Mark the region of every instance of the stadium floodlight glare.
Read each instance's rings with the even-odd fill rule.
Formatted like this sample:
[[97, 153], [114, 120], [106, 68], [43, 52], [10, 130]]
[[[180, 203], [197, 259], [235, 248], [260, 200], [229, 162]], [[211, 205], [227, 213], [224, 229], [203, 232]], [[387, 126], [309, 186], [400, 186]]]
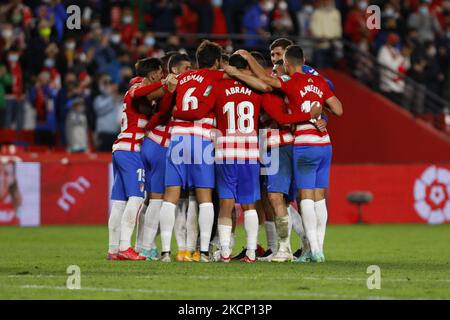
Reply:
[[350, 203], [355, 204], [357, 205], [358, 209], [358, 219], [357, 223], [360, 224], [365, 223], [363, 222], [362, 209], [362, 205], [370, 203], [373, 199], [373, 196], [371, 192], [367, 191], [354, 191], [356, 192], [352, 192], [347, 195], [347, 199]]

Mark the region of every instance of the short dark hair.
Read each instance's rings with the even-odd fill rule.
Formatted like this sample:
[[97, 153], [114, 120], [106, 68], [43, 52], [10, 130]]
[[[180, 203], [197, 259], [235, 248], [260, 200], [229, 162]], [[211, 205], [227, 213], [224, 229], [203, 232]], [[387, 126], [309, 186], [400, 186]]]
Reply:
[[264, 57], [260, 52], [256, 51], [249, 52], [261, 66], [266, 67], [266, 61]]
[[274, 66], [281, 65], [283, 65], [284, 61], [283, 63], [283, 59], [281, 59], [277, 60], [274, 64]]
[[302, 65], [304, 61], [304, 56], [303, 49], [299, 46], [295, 45], [291, 45], [286, 48], [285, 54], [284, 54], [286, 59], [292, 64], [297, 65]]
[[281, 47], [284, 49], [285, 49], [289, 46], [294, 44], [293, 41], [290, 40], [286, 38], [278, 38], [272, 42], [270, 46], [270, 50], [272, 50], [277, 47]]
[[168, 69], [168, 63], [170, 58], [174, 55], [178, 54], [180, 52], [176, 51], [167, 51], [163, 57], [161, 57], [161, 59], [164, 71], [167, 71]]
[[222, 54], [222, 50], [221, 46], [216, 43], [206, 40], [204, 40], [197, 49], [196, 53], [196, 57], [197, 63], [199, 68], [208, 68], [213, 67], [216, 61], [220, 61]]
[[143, 77], [147, 77], [150, 72], [155, 71], [162, 68], [162, 63], [160, 59], [156, 58], [143, 58], [145, 59], [140, 59], [135, 65], [136, 72], [137, 76]]
[[230, 62], [229, 61], [230, 56], [228, 54], [224, 53], [221, 55], [221, 60], [226, 62]]
[[177, 67], [181, 62], [186, 61], [191, 62], [191, 60], [187, 54], [179, 53], [172, 55], [169, 59], [167, 65], [168, 72], [170, 73], [173, 67]]
[[234, 54], [230, 56], [229, 61], [229, 65], [232, 66], [236, 67], [238, 69], [245, 69], [249, 67], [247, 60], [239, 54]]

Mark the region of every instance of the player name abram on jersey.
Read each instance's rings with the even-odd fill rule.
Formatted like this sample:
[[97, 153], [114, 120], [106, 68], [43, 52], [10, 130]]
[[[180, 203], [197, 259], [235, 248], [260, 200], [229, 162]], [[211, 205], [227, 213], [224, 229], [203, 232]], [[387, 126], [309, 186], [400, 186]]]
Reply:
[[237, 87], [232, 87], [228, 89], [226, 89], [226, 96], [229, 96], [235, 94], [244, 94], [250, 96], [252, 92], [251, 89], [243, 87], [241, 87], [235, 86]]

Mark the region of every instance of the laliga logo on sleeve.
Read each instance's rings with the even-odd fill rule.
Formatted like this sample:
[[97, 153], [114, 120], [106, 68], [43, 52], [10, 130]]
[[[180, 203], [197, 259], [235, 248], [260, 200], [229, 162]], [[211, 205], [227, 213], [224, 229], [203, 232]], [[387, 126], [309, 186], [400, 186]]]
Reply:
[[68, 182], [63, 185], [61, 189], [62, 194], [60, 198], [58, 199], [57, 203], [59, 207], [63, 210], [67, 212], [69, 211], [72, 205], [76, 203], [76, 198], [69, 193], [70, 190], [74, 190], [79, 193], [83, 193], [92, 186], [87, 179], [82, 176], [80, 176], [76, 181]]
[[444, 168], [440, 168], [435, 166], [430, 166], [422, 173], [421, 177], [416, 180], [414, 187], [415, 209], [419, 216], [431, 224], [439, 224], [450, 220], [450, 171]]

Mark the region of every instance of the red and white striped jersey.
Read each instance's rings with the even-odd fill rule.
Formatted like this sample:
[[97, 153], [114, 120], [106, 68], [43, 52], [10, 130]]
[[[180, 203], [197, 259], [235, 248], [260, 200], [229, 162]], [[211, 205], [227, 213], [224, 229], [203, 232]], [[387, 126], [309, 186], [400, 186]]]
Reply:
[[172, 93], [166, 92], [164, 96], [158, 101], [158, 112], [154, 114], [147, 125], [147, 132], [146, 136], [153, 141], [164, 147], [168, 147], [170, 142], [171, 132], [171, 126], [167, 123], [170, 117], [170, 113], [173, 108], [174, 102]]
[[134, 78], [130, 81], [131, 87], [125, 94], [123, 101], [124, 101], [123, 106], [121, 126], [121, 131], [113, 145], [113, 152], [121, 150], [124, 151], [139, 152], [140, 150], [141, 144], [145, 135], [145, 128], [148, 122], [147, 116], [138, 112], [138, 103], [149, 103], [146, 99], [145, 95], [161, 87], [162, 83], [157, 83], [144, 86], [141, 85], [142, 78], [138, 78]]
[[[270, 148], [278, 147], [286, 145], [292, 145], [294, 140], [291, 125], [280, 125], [263, 110], [262, 109], [260, 116], [260, 128], [267, 130], [266, 134], [261, 138], [265, 139], [264, 145]], [[285, 109], [285, 112], [289, 113], [289, 109], [285, 105], [283, 97], [276, 94], [272, 94], [272, 104], [275, 103], [282, 108]], [[263, 140], [259, 143], [263, 144]]]
[[146, 136], [153, 141], [164, 147], [168, 147], [170, 142], [171, 132], [170, 134], [170, 129], [171, 129], [169, 125], [160, 125], [148, 131]]
[[203, 69], [191, 70], [182, 74], [177, 77], [178, 83], [176, 90], [176, 103], [173, 112], [173, 121], [169, 122], [172, 127], [171, 132], [172, 135], [191, 135], [200, 136], [212, 140], [212, 130], [215, 126], [215, 117], [213, 112], [205, 114], [205, 110], [210, 110], [211, 108], [209, 95], [211, 91], [213, 82], [223, 78], [224, 72], [219, 70], [211, 70], [204, 68]]
[[216, 161], [231, 160], [259, 160], [258, 133], [258, 122], [262, 99], [260, 95], [238, 81], [226, 79], [215, 82], [211, 94], [214, 101], [214, 108], [217, 121], [217, 127], [215, 141], [215, 155]]
[[[312, 106], [316, 104], [323, 105], [327, 99], [331, 98], [334, 94], [326, 82], [321, 76], [299, 73], [295, 73], [291, 75], [284, 75], [279, 78], [281, 83], [281, 89], [286, 95], [289, 100], [289, 109], [305, 112], [310, 112]], [[322, 132], [315, 127], [311, 121], [304, 121], [296, 124], [294, 131], [294, 145], [324, 145], [331, 144], [330, 138], [327, 131]]]

